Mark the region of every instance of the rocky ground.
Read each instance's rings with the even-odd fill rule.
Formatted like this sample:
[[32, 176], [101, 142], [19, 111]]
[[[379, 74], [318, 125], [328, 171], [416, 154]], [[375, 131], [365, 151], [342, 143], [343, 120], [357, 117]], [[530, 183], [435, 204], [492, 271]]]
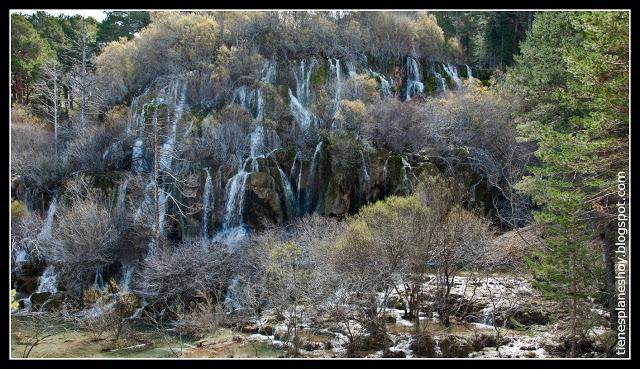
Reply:
[[[449, 328], [439, 323], [437, 313], [431, 311], [428, 304], [421, 310], [418, 322], [405, 319], [401, 287], [391, 295], [391, 306], [387, 311], [387, 351], [379, 341], [367, 340], [352, 356], [374, 358], [386, 357], [407, 358], [442, 357], [539, 358], [566, 356], [568, 346], [564, 339], [561, 324], [555, 317], [553, 305], [543, 301], [531, 287], [524, 276], [497, 275], [478, 277], [467, 275], [456, 278], [452, 292], [456, 303], [455, 318]], [[76, 328], [69, 328], [45, 340], [34, 348], [30, 357], [285, 357], [288, 344], [283, 339], [286, 333], [286, 324], [267, 311], [260, 318], [247, 323], [240, 329], [221, 328], [202, 339], [191, 341], [168, 335], [158, 336], [156, 332], [141, 333], [145, 338], [139, 339], [141, 343], [115, 344], [105, 339], [96, 339]], [[331, 316], [303, 320], [300, 327], [301, 344], [300, 357], [347, 357], [348, 339], [343, 328], [332, 320]], [[12, 356], [21, 357], [33, 334], [26, 317], [14, 316], [12, 320]], [[605, 349], [601, 341], [606, 331], [603, 327], [594, 330], [592, 340], [581, 343], [581, 356], [602, 356]], [[434, 293], [435, 283], [431, 280], [424, 284], [425, 297]], [[350, 322], [351, 328], [366, 337], [366, 332], [355, 322]]]

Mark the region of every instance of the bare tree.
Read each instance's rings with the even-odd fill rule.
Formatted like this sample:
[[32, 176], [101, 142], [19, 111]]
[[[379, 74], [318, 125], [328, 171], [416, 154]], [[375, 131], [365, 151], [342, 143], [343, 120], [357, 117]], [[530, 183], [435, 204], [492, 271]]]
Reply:
[[60, 96], [62, 89], [62, 84], [63, 78], [61, 65], [56, 61], [49, 61], [40, 68], [42, 78], [35, 83], [33, 89], [36, 101], [36, 106], [53, 126], [54, 130], [54, 145], [56, 157], [59, 151], [59, 144], [58, 129], [62, 108], [60, 105]]

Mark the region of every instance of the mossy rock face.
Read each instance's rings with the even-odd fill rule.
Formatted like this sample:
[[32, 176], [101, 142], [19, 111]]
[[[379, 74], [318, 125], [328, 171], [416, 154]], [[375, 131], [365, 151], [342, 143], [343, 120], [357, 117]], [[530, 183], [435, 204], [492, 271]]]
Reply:
[[37, 310], [38, 309], [52, 296], [49, 292], [36, 292], [31, 295], [31, 299], [32, 307]]
[[473, 345], [464, 338], [455, 336], [447, 336], [440, 340], [439, 344], [443, 357], [450, 358], [460, 358], [467, 357], [470, 353], [474, 351]]
[[471, 341], [471, 345], [473, 346], [474, 351], [479, 351], [485, 348], [486, 347], [496, 347], [497, 345], [497, 340], [495, 335], [494, 335], [480, 334], [482, 335], [474, 336]]
[[266, 173], [257, 172], [259, 173], [251, 173], [247, 179], [247, 185], [244, 204], [244, 218], [246, 223], [251, 227], [260, 229], [275, 224], [282, 224], [283, 220], [283, 211], [280, 204], [279, 196], [276, 191], [273, 177]]
[[351, 185], [347, 188], [343, 187], [342, 183], [341, 183], [334, 178], [332, 178], [327, 187], [328, 187], [325, 193], [322, 209], [323, 209], [322, 213], [325, 215], [338, 216], [347, 214], [350, 208], [351, 198]]

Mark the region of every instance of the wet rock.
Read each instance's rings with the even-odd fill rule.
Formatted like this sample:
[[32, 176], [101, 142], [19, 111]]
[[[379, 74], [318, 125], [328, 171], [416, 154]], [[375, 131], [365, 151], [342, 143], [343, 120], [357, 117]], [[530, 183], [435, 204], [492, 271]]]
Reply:
[[520, 326], [543, 325], [547, 325], [550, 321], [550, 313], [542, 310], [526, 309], [518, 310], [511, 314], [507, 318], [505, 323], [503, 318], [499, 317], [503, 314], [498, 314], [499, 316], [496, 316], [496, 322], [500, 327], [504, 323], [506, 328], [512, 329], [519, 328]]
[[479, 351], [486, 347], [496, 347], [497, 345], [497, 340], [495, 336], [496, 335], [492, 335], [482, 334], [480, 335], [474, 336], [471, 342], [472, 347], [473, 346], [474, 351]]
[[38, 285], [38, 276], [18, 275], [15, 280], [15, 286], [17, 290], [26, 294], [30, 294], [34, 293], [37, 289]]
[[419, 334], [414, 337], [410, 345], [410, 348], [416, 356], [421, 357], [436, 357], [436, 351], [435, 349], [436, 343], [432, 336], [425, 334]]
[[38, 309], [50, 298], [51, 294], [48, 292], [36, 292], [31, 295], [31, 300], [32, 306], [34, 309]]
[[474, 346], [465, 339], [461, 337], [455, 336], [448, 336], [439, 341], [439, 346], [442, 352], [442, 357], [453, 358], [467, 357], [470, 353], [474, 351]]
[[385, 358], [405, 358], [406, 356], [406, 354], [402, 351], [393, 351], [389, 350], [384, 352], [382, 357]]
[[250, 226], [254, 228], [264, 228], [273, 224], [281, 224], [283, 221], [283, 211], [280, 205], [279, 195], [276, 191], [275, 184], [273, 177], [266, 173], [259, 172], [250, 174], [247, 180], [246, 198], [244, 202], [245, 206], [245, 222]]

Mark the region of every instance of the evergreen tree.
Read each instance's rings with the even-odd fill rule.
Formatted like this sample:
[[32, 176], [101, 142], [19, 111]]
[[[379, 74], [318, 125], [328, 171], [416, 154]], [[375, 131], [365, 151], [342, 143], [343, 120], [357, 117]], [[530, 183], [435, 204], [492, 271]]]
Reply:
[[591, 299], [597, 297], [603, 279], [599, 252], [589, 241], [594, 238], [596, 227], [593, 200], [601, 196], [615, 179], [611, 174], [610, 160], [617, 158], [624, 167], [623, 154], [611, 154], [613, 148], [624, 146], [628, 95], [626, 90], [625, 75], [628, 35], [622, 31], [628, 29], [628, 19], [619, 13], [592, 13], [547, 12], [536, 15], [531, 35], [521, 45], [522, 54], [516, 58], [518, 64], [509, 71], [507, 82], [526, 101], [527, 109], [517, 117], [522, 140], [538, 142], [536, 155], [541, 164], [530, 169], [531, 175], [523, 178], [517, 187], [527, 192], [540, 207], [534, 214], [535, 221], [546, 226], [545, 239], [548, 249], [530, 264], [536, 278], [535, 285], [549, 298], [565, 302], [570, 318], [570, 335], [571, 357], [576, 355], [579, 336], [591, 325], [589, 303]]

